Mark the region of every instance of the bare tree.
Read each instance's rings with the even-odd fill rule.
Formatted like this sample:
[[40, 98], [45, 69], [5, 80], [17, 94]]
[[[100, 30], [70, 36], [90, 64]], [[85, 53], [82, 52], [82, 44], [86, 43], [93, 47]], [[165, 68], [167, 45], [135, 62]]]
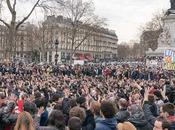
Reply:
[[[8, 29], [9, 34], [7, 46], [6, 44], [6, 50], [8, 53], [7, 58], [10, 58], [10, 52], [14, 49], [15, 52], [15, 39], [17, 31], [21, 25], [29, 19], [29, 18], [32, 14], [36, 8], [37, 7], [43, 7], [41, 8], [45, 10], [49, 9], [53, 9], [51, 8], [52, 6], [50, 5], [54, 5], [56, 3], [60, 3], [62, 1], [60, 0], [32, 0], [33, 4], [32, 8], [28, 11], [27, 11], [28, 13], [25, 17], [21, 19], [17, 19], [17, 9], [16, 10], [17, 3], [23, 2], [28, 0], [1, 0], [2, 4], [6, 4], [7, 7], [11, 15], [11, 18], [10, 23], [9, 23], [3, 19], [1, 18], [0, 17], [0, 22], [4, 24]], [[18, 13], [19, 15], [20, 13], [20, 12]], [[56, 2], [54, 3], [52, 2]]]
[[81, 0], [65, 0], [64, 4], [62, 5], [62, 9], [64, 13], [63, 15], [66, 17], [70, 18], [70, 28], [66, 30], [69, 35], [68, 36], [68, 40], [69, 38], [71, 42], [70, 59], [70, 63], [72, 63], [73, 57], [77, 50], [95, 31], [99, 30], [102, 25], [104, 25], [104, 19], [100, 19], [99, 17], [94, 14], [94, 11], [93, 2], [90, 1], [84, 2]]
[[151, 21], [147, 23], [146, 24], [145, 26], [141, 27], [141, 30], [142, 34], [140, 38], [141, 44], [144, 49], [144, 51], [148, 50], [150, 47], [153, 51], [154, 50], [156, 49], [158, 45], [158, 41], [157, 41], [160, 34], [163, 30], [163, 26], [162, 17], [164, 16], [165, 12], [166, 11], [163, 11], [159, 12], [153, 15], [153, 17]]
[[119, 44], [117, 48], [118, 53], [118, 57], [121, 59], [124, 58], [128, 58], [130, 56], [131, 52], [130, 53], [131, 50], [128, 44], [126, 43], [122, 43], [124, 44]]

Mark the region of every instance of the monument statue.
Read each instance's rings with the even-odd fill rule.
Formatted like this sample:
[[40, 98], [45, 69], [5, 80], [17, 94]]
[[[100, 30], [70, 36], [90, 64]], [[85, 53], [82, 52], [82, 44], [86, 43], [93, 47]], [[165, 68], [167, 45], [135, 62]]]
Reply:
[[175, 14], [175, 0], [170, 0], [171, 8], [170, 6], [170, 10], [169, 8], [165, 14], [166, 15]]
[[171, 37], [169, 31], [170, 30], [166, 27], [165, 27], [162, 33], [159, 35], [158, 42], [159, 43], [158, 46], [170, 46], [171, 44]]
[[162, 17], [163, 25], [163, 32], [159, 35], [158, 42], [158, 48], [154, 51], [147, 51], [146, 54], [148, 56], [152, 56], [152, 57], [156, 56], [160, 56], [160, 57], [164, 56], [164, 51], [168, 49], [170, 49], [174, 51], [175, 51], [175, 0], [169, 0], [171, 5], [171, 6], [167, 11], [164, 17]]
[[170, 0], [171, 6], [170, 10], [175, 10], [175, 0]]

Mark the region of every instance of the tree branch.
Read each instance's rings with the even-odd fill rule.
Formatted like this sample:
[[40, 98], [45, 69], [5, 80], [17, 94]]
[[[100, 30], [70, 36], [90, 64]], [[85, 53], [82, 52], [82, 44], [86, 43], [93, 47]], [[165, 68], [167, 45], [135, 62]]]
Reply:
[[21, 24], [25, 22], [30, 16], [40, 1], [41, 0], [37, 0], [37, 1], [31, 10], [29, 14], [25, 17], [17, 24], [16, 29], [17, 30]]
[[16, 0], [14, 0], [13, 9], [14, 12], [16, 5]]
[[13, 12], [13, 9], [11, 5], [10, 0], [6, 0], [7, 5], [12, 15]]
[[82, 40], [80, 42], [75, 48], [73, 52], [73, 54], [74, 54], [80, 45], [91, 35], [91, 33], [87, 33], [89, 34], [86, 34]]
[[10, 25], [3, 20], [1, 18], [0, 21], [1, 22], [9, 28], [10, 28]]

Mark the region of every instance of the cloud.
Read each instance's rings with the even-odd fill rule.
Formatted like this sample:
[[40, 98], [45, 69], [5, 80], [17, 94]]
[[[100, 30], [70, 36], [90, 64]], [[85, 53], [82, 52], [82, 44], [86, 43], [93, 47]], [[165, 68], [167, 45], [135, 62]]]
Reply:
[[147, 22], [151, 20], [152, 16], [155, 12], [160, 11], [163, 9], [168, 9], [170, 5], [169, 1], [167, 0], [94, 0], [94, 2], [96, 9], [96, 14], [102, 17], [104, 17], [108, 19], [107, 23], [109, 26], [109, 28], [116, 30], [117, 35], [119, 36], [119, 40], [120, 42], [133, 40], [137, 39], [138, 41], [139, 37], [139, 29], [138, 29], [142, 24], [142, 26]]

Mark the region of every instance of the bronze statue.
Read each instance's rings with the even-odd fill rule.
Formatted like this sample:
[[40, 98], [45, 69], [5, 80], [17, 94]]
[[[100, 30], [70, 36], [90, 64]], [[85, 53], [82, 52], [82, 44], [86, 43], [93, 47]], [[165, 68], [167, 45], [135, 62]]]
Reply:
[[171, 6], [170, 10], [175, 10], [175, 0], [170, 0]]
[[171, 6], [171, 8], [167, 10], [168, 11], [164, 14], [166, 15], [167, 15], [167, 16], [171, 14], [175, 14], [175, 0], [170, 0]]

